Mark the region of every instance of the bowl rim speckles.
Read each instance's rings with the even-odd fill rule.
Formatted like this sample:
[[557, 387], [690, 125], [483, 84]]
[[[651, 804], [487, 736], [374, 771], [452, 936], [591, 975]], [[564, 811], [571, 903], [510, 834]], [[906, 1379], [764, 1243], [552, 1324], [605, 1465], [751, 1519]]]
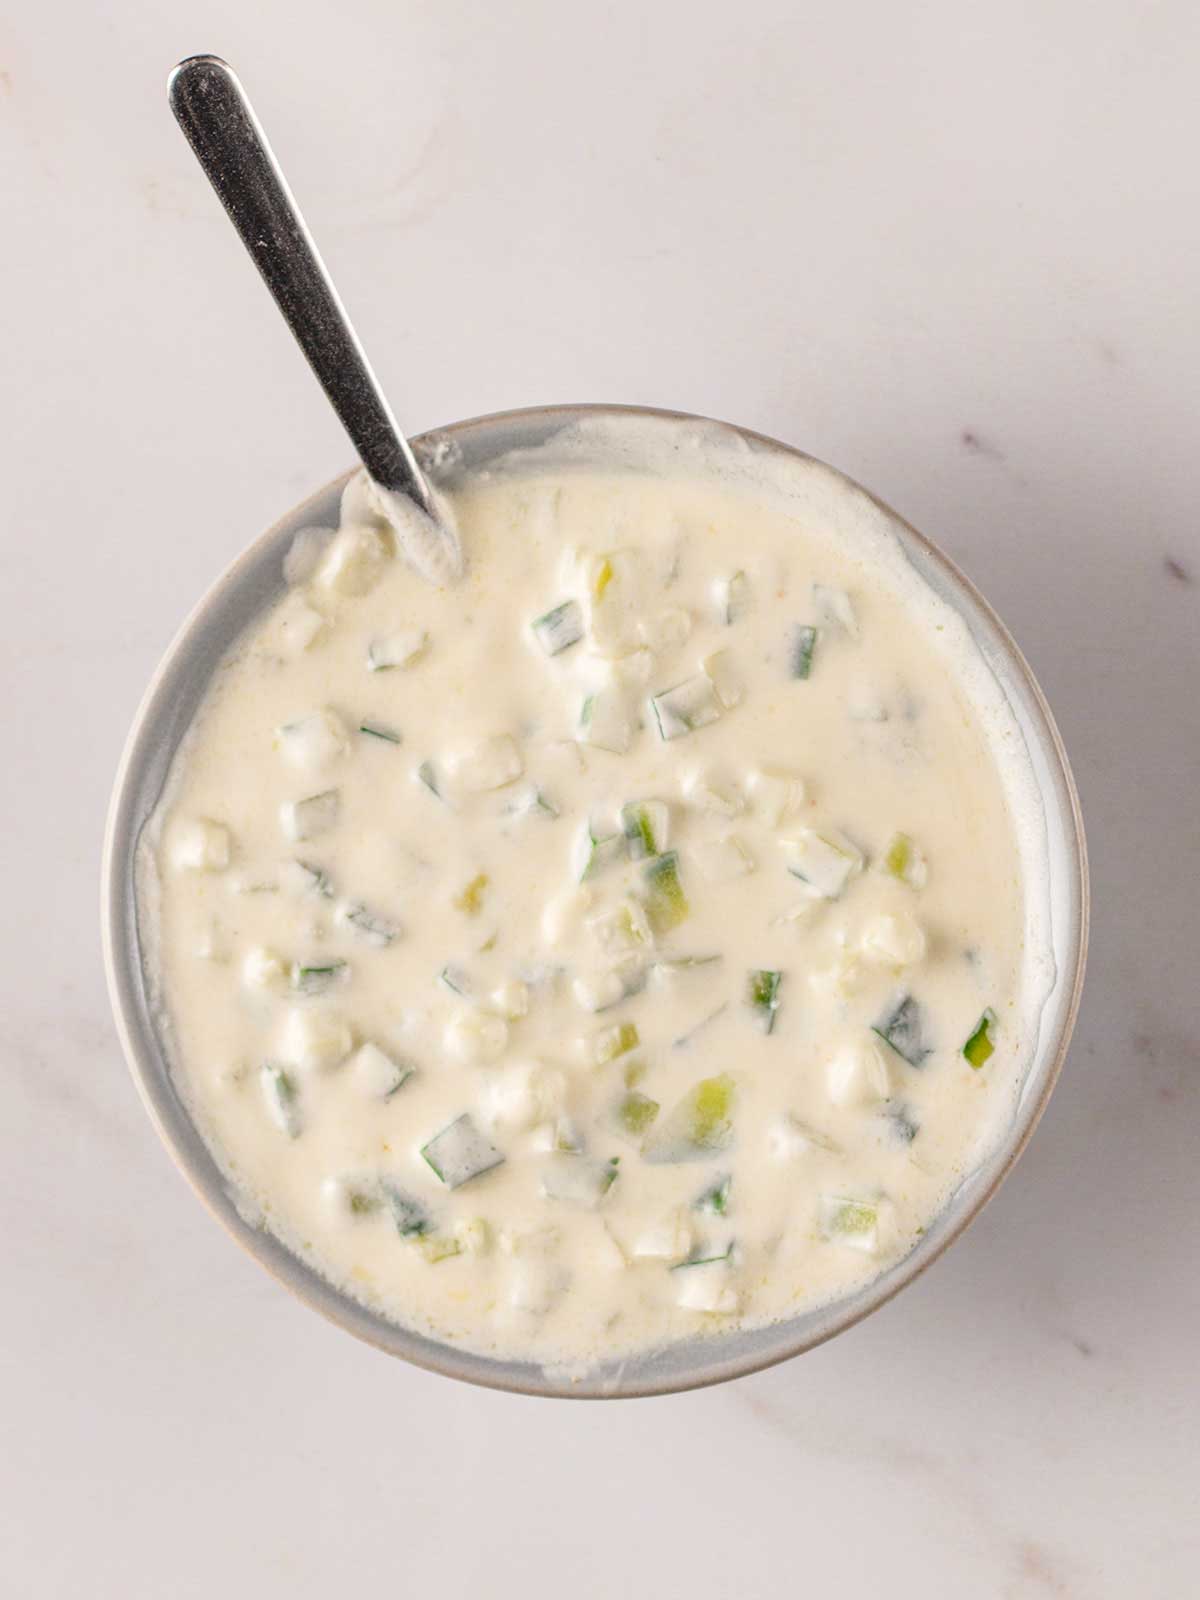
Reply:
[[[207, 1207], [251, 1255], [305, 1302], [359, 1338], [428, 1370], [493, 1388], [532, 1395], [589, 1398], [650, 1396], [695, 1388], [750, 1374], [812, 1348], [864, 1318], [924, 1271], [976, 1216], [1018, 1159], [1042, 1114], [1065, 1058], [1082, 991], [1088, 932], [1088, 878], [1083, 822], [1066, 754], [1045, 698], [1013, 639], [979, 592], [945, 555], [870, 492], [835, 471], [846, 491], [866, 496], [887, 519], [915, 570], [964, 619], [1010, 703], [1032, 759], [1045, 812], [1054, 984], [1042, 1014], [1038, 1043], [1010, 1126], [1001, 1141], [963, 1184], [912, 1250], [863, 1289], [775, 1324], [688, 1340], [573, 1372], [492, 1357], [440, 1342], [391, 1321], [341, 1291], [257, 1222], [220, 1171], [176, 1087], [155, 1018], [143, 965], [135, 875], [139, 840], [160, 796], [174, 754], [224, 654], [261, 611], [283, 592], [282, 559], [297, 529], [314, 524], [332, 525], [347, 474], [322, 488], [260, 536], [220, 577], [187, 619], [150, 682], [136, 715], [118, 769], [104, 847], [102, 911], [105, 964], [117, 1031], [142, 1101], [164, 1144]], [[433, 430], [413, 443], [432, 470], [475, 472], [513, 451], [538, 447], [564, 429], [598, 420], [686, 430], [706, 429], [740, 450], [809, 463], [806, 453], [752, 431], [673, 411], [610, 405], [558, 405], [492, 414]]]

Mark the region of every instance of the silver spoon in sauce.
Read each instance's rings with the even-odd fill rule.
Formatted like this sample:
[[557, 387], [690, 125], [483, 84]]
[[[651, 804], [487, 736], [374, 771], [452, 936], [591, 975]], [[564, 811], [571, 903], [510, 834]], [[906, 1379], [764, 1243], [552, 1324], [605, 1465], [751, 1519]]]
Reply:
[[220, 57], [204, 55], [184, 59], [170, 74], [168, 88], [170, 106], [203, 169], [348, 434], [368, 475], [368, 502], [394, 531], [401, 550], [424, 577], [437, 584], [451, 581], [462, 573], [461, 548], [448, 509], [423, 473], [386, 400], [263, 131], [235, 73]]

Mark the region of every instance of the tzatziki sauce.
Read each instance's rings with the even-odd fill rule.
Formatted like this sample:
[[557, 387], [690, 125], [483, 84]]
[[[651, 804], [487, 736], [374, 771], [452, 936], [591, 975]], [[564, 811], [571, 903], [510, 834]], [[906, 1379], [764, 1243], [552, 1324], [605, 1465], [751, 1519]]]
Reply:
[[1018, 737], [958, 616], [921, 584], [883, 534], [863, 534], [838, 505], [852, 491], [816, 465], [789, 499], [682, 467], [611, 469], [534, 457], [465, 477], [449, 493], [467, 567], [459, 582], [429, 583], [404, 562], [358, 475], [344, 493], [340, 527], [301, 534], [285, 561], [287, 588], [222, 662], [177, 757], [145, 848], [140, 898], [156, 1009], [177, 1085], [213, 1154], [249, 1212], [340, 1289], [406, 1328], [500, 1358], [583, 1363], [786, 1318], [857, 1290], [908, 1252], [1007, 1125], [1029, 1060], [1040, 990]]

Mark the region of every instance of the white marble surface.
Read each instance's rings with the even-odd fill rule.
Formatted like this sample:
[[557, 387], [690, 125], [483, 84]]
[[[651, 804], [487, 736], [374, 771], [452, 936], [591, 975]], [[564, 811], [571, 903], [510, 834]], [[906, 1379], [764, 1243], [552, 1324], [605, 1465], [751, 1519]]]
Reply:
[[[0, 978], [0, 1216], [9, 1285], [0, 1326], [0, 1588], [24, 1597], [321, 1597], [353, 1591], [463, 1597], [880, 1595], [1172, 1600], [1198, 1592], [1197, 1195], [1200, 704], [1200, 470], [1197, 466], [1200, 16], [1190, 0], [884, 3], [472, 0], [6, 1], [0, 12], [0, 154], [7, 219], [0, 268], [5, 303], [2, 814], [8, 913]], [[405, 423], [414, 428], [502, 406], [590, 397], [667, 404], [733, 418], [804, 445], [870, 483], [957, 556], [1010, 622], [1055, 706], [1081, 782], [1097, 897], [1090, 981], [1071, 1061], [1036, 1140], [987, 1214], [931, 1273], [865, 1325], [802, 1360], [723, 1389], [653, 1402], [574, 1407], [471, 1391], [392, 1363], [290, 1302], [209, 1220], [159, 1149], [114, 1044], [99, 965], [95, 889], [102, 819], [118, 750], [145, 678], [192, 600], [255, 531], [347, 462], [347, 451], [168, 117], [162, 87], [171, 61], [201, 48], [225, 52], [243, 71]]]

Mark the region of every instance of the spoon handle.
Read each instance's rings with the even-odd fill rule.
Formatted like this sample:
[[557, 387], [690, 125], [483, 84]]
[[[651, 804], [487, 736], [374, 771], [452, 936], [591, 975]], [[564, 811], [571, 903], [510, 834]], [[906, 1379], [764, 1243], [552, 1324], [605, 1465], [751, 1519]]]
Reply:
[[431, 489], [396, 422], [261, 127], [234, 71], [219, 57], [204, 55], [184, 59], [170, 74], [168, 91], [171, 108], [201, 165], [339, 417], [365, 467], [375, 482], [414, 501], [434, 522], [438, 521]]

